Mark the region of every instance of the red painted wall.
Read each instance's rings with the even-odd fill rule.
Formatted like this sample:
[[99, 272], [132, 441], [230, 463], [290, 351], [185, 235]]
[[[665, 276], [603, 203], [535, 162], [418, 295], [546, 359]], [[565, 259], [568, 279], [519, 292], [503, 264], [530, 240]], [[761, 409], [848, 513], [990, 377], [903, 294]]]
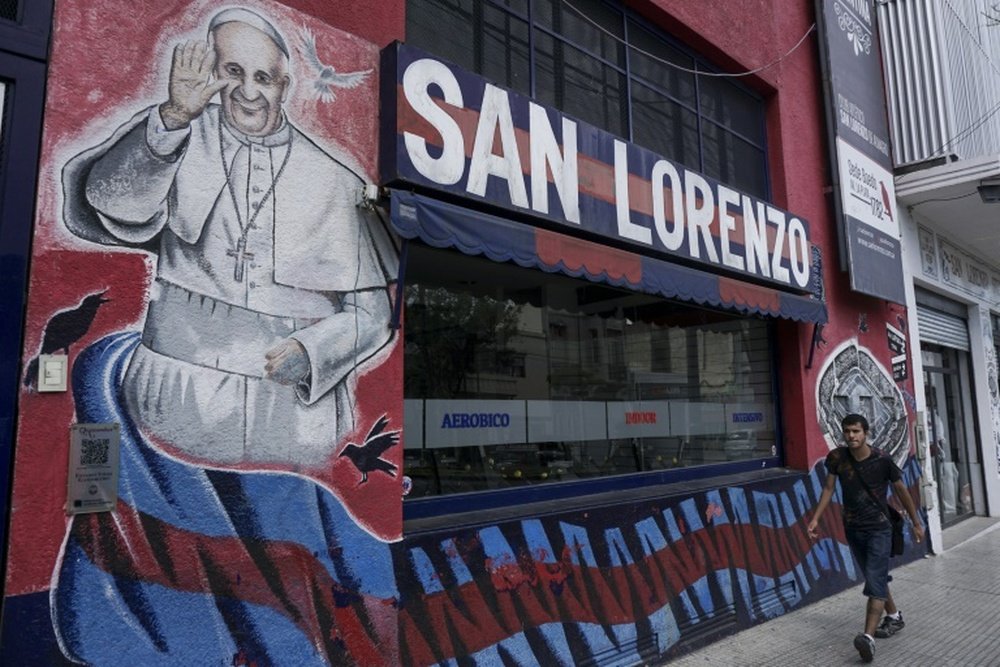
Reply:
[[[780, 60], [776, 65], [741, 79], [768, 99], [767, 132], [773, 198], [776, 204], [807, 219], [814, 243], [822, 249], [823, 279], [829, 317], [808, 369], [813, 337], [813, 325], [784, 322], [778, 323], [778, 352], [786, 459], [789, 466], [807, 470], [815, 460], [829, 451], [817, 419], [817, 385], [824, 363], [837, 346], [856, 338], [857, 344], [869, 350], [882, 365], [891, 369], [885, 322], [900, 328], [896, 318], [906, 316], [904, 307], [851, 291], [847, 273], [841, 271], [837, 221], [833, 217], [829, 151], [819, 54], [813, 1], [805, 0], [789, 2], [710, 0], [695, 3], [678, 0], [627, 3], [641, 14], [732, 73], [750, 71]], [[911, 378], [897, 385], [911, 405], [913, 389]], [[785, 55], [811, 29], [800, 46], [790, 54]]]
[[[175, 15], [182, 1], [136, 11], [101, 12], [119, 0], [92, 5], [78, 0], [57, 0], [57, 29], [54, 33], [25, 345], [25, 359], [37, 352], [46, 322], [57, 310], [75, 305], [82, 296], [108, 288], [114, 301], [100, 310], [79, 349], [124, 328], [138, 329], [147, 300], [146, 290], [154, 264], [145, 254], [82, 247], [60, 225], [59, 169], [73, 153], [89, 144], [80, 133], [101, 134], [124, 120], [105, 117], [110, 103], [133, 110], [147, 102], [148, 90], [162, 85], [169, 34], [140, 39], [152, 26], [181, 25], [180, 33], [194, 28], [193, 18]], [[775, 65], [744, 80], [766, 98], [770, 169], [774, 203], [810, 222], [812, 239], [823, 250], [825, 291], [830, 319], [813, 351], [813, 325], [778, 321], [778, 357], [785, 455], [789, 465], [806, 472], [829, 447], [818, 419], [817, 385], [825, 364], [840, 346], [851, 343], [869, 350], [882, 366], [890, 367], [885, 325], [906, 316], [903, 308], [852, 292], [840, 264], [837, 223], [832, 214], [825, 112], [815, 31], [797, 49]], [[6, 595], [47, 597], [68, 525], [62, 505], [66, 489], [67, 427], [76, 417], [71, 395], [41, 395], [24, 390], [21, 397]], [[810, 29], [815, 20], [812, 0], [782, 2], [715, 0], [628, 1], [641, 15], [731, 72], [751, 70], [781, 58]], [[286, 19], [344, 31], [356, 41], [358, 60], [342, 59], [337, 66], [345, 70], [367, 66], [375, 49], [405, 35], [405, 1], [377, 3], [323, 0], [287, 0], [275, 10]], [[377, 548], [401, 537], [398, 478], [359, 484], [343, 460], [324, 471], [299, 470], [339, 487], [367, 531], [375, 521]], [[357, 391], [360, 403], [375, 403], [389, 396], [401, 398], [401, 351], [397, 348], [381, 370], [367, 374]], [[396, 597], [371, 595], [364, 598], [345, 597], [379, 624], [377, 635], [393, 638]], [[372, 150], [358, 156], [365, 169], [375, 174], [377, 111], [364, 118], [354, 118], [351, 127]], [[342, 115], [332, 112], [305, 129], [316, 131], [341, 127]], [[386, 548], [369, 562], [389, 566]], [[375, 647], [391, 660], [397, 646]], [[193, 2], [206, 14], [214, 5], [207, 0]], [[906, 380], [898, 388], [912, 398], [912, 381]], [[349, 628], [343, 637], [326, 637], [333, 644], [352, 637]], [[373, 84], [365, 94], [373, 105], [376, 89]], [[112, 49], [115, 58], [107, 61], [104, 49]], [[354, 657], [366, 655], [354, 645]], [[350, 437], [364, 438], [363, 428]], [[307, 116], [300, 106], [297, 118]], [[401, 420], [401, 408], [392, 417]]]
[[310, 14], [328, 25], [358, 36], [381, 47], [394, 40], [402, 41], [405, 29], [405, 1], [395, 0], [384, 2], [346, 2], [326, 0], [286, 0], [282, 3], [293, 9]]
[[[377, 178], [379, 48], [402, 33], [403, 4], [295, 2], [286, 6], [249, 0], [240, 6], [263, 16], [282, 37], [272, 38], [242, 15], [240, 38], [206, 40], [209, 20], [228, 5], [210, 0], [174, 0], [136, 10], [129, 2], [56, 0], [23, 354], [25, 367], [52, 336], [57, 316], [79, 313], [83, 298], [100, 293], [106, 300], [67, 347], [73, 374], [68, 392], [38, 393], [31, 375], [21, 387], [5, 591], [4, 664], [16, 643], [24, 655], [64, 654], [83, 663], [149, 664], [145, 649], [195, 665], [199, 631], [206, 631], [200, 658], [235, 664], [271, 663], [274, 654], [311, 657], [334, 664], [392, 664], [397, 662], [393, 580], [388, 545], [402, 536], [401, 486], [402, 354], [388, 320], [397, 253], [377, 217], [354, 206], [362, 184]], [[223, 345], [213, 367], [176, 351], [163, 354], [199, 374], [227, 374], [214, 388], [241, 386], [233, 401], [192, 399], [199, 380], [144, 384], [164, 398], [174, 387], [177, 403], [161, 412], [173, 425], [161, 432], [126, 395], [128, 383], [116, 369], [133, 368], [141, 330], [152, 336], [146, 307], [165, 291], [151, 282], [164, 268], [178, 209], [208, 194], [202, 229], [180, 247], [197, 258], [173, 281], [192, 296], [186, 303], [217, 304], [193, 318], [175, 318], [161, 330], [167, 340], [215, 321], [228, 328], [228, 335], [195, 335], [203, 348], [251, 332], [249, 345]], [[229, 58], [212, 76], [228, 81], [190, 121], [191, 132], [169, 158], [147, 161], [148, 139], [128, 144], [125, 126], [138, 113], [145, 131], [147, 109], [168, 99], [176, 46], [194, 42]], [[121, 468], [115, 512], [66, 516], [70, 424], [121, 423]], [[240, 109], [250, 109], [268, 75], [287, 86], [271, 100], [294, 130], [270, 135], [262, 146], [240, 139]], [[265, 353], [276, 350], [275, 332], [284, 342], [316, 334], [312, 364], [284, 384], [265, 371]], [[231, 260], [216, 264], [206, 249], [211, 239], [233, 240], [241, 233], [259, 246], [260, 278], [235, 280]], [[107, 240], [86, 236], [75, 223], [92, 219], [107, 228], [107, 219], [153, 228], [155, 242], [140, 251], [120, 236]], [[153, 213], [138, 214], [163, 164], [179, 164]], [[380, 425], [387, 439], [378, 464], [349, 453]], [[67, 166], [100, 154], [114, 142], [113, 176], [88, 163], [78, 171], [92, 176], [74, 181]], [[273, 203], [271, 234], [251, 235], [256, 212], [240, 219], [240, 198], [245, 211]], [[357, 76], [350, 86], [323, 88], [324, 65]], [[106, 194], [121, 200], [123, 213], [81, 213]], [[377, 309], [351, 309], [346, 294], [377, 294]], [[193, 624], [188, 614], [205, 599], [235, 600], [233, 608], [202, 608]], [[321, 368], [318, 359], [340, 346], [346, 340], [346, 351]], [[177, 175], [186, 168], [199, 172], [185, 187]], [[113, 598], [128, 607], [141, 598], [140, 607], [97, 608]], [[217, 426], [226, 413], [237, 416], [235, 429]], [[254, 300], [257, 286], [284, 296]], [[242, 313], [244, 326], [227, 326], [229, 313]], [[281, 260], [290, 248], [314, 259]], [[366, 352], [360, 339], [373, 330], [376, 343]], [[111, 624], [100, 630], [83, 620], [90, 616]], [[368, 325], [361, 310], [386, 314]], [[311, 218], [311, 234], [291, 230]], [[264, 627], [260, 635], [236, 628]], [[229, 177], [241, 167], [246, 181]], [[292, 277], [304, 265], [312, 272]]]

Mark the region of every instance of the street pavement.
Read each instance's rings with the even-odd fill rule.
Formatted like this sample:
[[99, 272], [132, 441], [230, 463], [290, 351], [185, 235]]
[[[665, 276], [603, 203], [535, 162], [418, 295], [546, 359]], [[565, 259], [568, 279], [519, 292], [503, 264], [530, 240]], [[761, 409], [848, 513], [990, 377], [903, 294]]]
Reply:
[[[945, 551], [893, 569], [891, 590], [906, 623], [904, 629], [890, 638], [876, 640], [874, 666], [943, 667], [1000, 666], [1000, 521], [976, 517], [945, 531]], [[774, 667], [862, 665], [852, 642], [855, 635], [863, 630], [865, 599], [861, 593], [861, 583], [847, 590], [734, 635], [667, 663], [672, 667]]]

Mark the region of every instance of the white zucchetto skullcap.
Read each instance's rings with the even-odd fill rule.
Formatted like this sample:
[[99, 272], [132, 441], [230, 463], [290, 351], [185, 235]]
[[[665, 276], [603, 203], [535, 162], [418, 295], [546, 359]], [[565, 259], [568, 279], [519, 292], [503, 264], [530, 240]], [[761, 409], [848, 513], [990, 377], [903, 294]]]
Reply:
[[289, 58], [289, 52], [283, 37], [271, 23], [259, 15], [247, 9], [241, 8], [229, 8], [219, 12], [210, 21], [208, 29], [210, 33], [220, 26], [226, 23], [236, 22], [245, 24], [257, 29], [269, 37], [286, 57]]

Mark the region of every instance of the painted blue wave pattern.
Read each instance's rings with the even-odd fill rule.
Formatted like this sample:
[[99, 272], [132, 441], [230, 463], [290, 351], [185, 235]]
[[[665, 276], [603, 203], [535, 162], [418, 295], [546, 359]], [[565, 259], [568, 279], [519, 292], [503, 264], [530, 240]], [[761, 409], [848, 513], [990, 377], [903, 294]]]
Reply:
[[396, 595], [389, 548], [356, 525], [336, 498], [309, 479], [286, 473], [214, 471], [170, 459], [145, 442], [118, 399], [118, 391], [130, 354], [139, 341], [139, 334], [127, 333], [107, 337], [80, 354], [73, 371], [73, 387], [79, 423], [121, 423], [120, 496], [117, 512], [76, 517], [69, 532], [51, 597], [53, 620], [63, 653], [74, 660], [97, 665], [253, 664], [258, 665], [381, 664], [387, 660], [381, 651], [395, 644], [395, 636], [381, 637], [371, 610], [392, 609]]

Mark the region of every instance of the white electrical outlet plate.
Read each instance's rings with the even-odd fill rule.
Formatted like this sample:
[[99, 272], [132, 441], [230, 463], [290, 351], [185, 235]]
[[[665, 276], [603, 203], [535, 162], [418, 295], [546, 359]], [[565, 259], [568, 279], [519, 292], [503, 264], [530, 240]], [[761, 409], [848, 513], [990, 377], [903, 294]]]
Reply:
[[37, 386], [39, 392], [67, 392], [68, 366], [68, 355], [40, 355], [39, 360]]

